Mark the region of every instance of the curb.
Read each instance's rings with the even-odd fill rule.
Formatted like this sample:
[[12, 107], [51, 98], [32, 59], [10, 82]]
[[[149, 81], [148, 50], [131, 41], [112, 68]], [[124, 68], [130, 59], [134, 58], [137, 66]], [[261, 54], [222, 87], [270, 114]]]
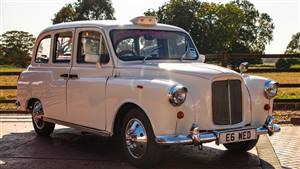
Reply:
[[260, 159], [261, 165], [263, 169], [282, 169], [280, 162], [277, 156], [269, 139], [268, 136], [264, 135], [261, 135], [258, 142], [256, 146], [257, 152]]

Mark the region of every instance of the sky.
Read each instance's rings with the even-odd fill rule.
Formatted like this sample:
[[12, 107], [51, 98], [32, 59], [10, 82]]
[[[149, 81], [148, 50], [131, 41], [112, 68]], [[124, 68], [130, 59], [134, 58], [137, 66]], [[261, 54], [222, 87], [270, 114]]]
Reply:
[[[10, 30], [18, 30], [27, 31], [37, 37], [40, 31], [52, 24], [51, 20], [56, 12], [67, 3], [75, 2], [77, 0], [0, 0], [0, 34]], [[266, 53], [269, 54], [284, 53], [286, 47], [291, 39], [292, 35], [300, 31], [300, 0], [250, 0], [260, 12], [265, 12], [269, 14], [273, 20], [275, 27], [273, 34], [273, 40], [266, 48]], [[169, 1], [167, 0], [112, 0], [112, 4], [115, 9], [115, 17], [119, 20], [129, 20], [137, 16], [143, 15], [143, 13], [149, 9], [157, 10], [159, 6], [160, 6]], [[230, 1], [228, 0], [199, 0], [202, 1], [220, 3], [225, 3]]]

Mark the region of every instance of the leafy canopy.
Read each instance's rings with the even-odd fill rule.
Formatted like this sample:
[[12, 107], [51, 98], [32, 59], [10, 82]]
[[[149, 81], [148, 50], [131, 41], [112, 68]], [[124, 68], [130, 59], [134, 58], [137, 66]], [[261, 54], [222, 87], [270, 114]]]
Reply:
[[175, 25], [181, 27], [191, 34], [198, 48], [201, 53], [237, 52], [264, 53], [266, 44], [272, 40], [272, 36], [274, 25], [269, 15], [265, 13], [261, 13], [255, 8], [253, 4], [246, 0], [235, 0], [226, 4], [201, 2], [197, 0], [170, 0], [170, 2], [163, 5], [156, 11], [147, 10], [144, 15], [153, 15], [157, 16], [160, 22], [163, 23]]
[[1, 35], [0, 40], [0, 64], [9, 64], [22, 67], [26, 67], [29, 63], [30, 61], [30, 56], [32, 52], [32, 49], [34, 45], [35, 39], [32, 34], [30, 34], [27, 32], [22, 31], [18, 31], [12, 30], [14, 31], [8, 31]]
[[85, 20], [94, 20], [111, 19], [115, 19], [114, 15], [114, 9], [112, 6], [111, 0], [79, 0], [76, 2], [67, 4], [63, 7], [55, 14], [53, 19], [52, 20], [53, 24], [57, 24], [57, 23], [74, 21]]
[[292, 38], [287, 47], [285, 53], [289, 54], [293, 54], [300, 53], [300, 32], [297, 33], [292, 36]]

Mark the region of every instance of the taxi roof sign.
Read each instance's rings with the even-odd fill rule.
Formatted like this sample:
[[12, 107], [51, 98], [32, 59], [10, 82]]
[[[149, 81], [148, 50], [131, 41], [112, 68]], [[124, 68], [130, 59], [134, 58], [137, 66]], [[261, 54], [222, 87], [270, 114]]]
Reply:
[[157, 24], [157, 18], [154, 16], [141, 16], [137, 17], [131, 20], [130, 21], [134, 24], [145, 26], [153, 26]]

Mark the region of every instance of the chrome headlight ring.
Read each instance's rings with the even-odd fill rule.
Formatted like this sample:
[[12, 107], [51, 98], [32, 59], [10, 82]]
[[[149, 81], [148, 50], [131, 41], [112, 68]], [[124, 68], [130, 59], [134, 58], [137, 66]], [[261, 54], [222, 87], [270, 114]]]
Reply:
[[268, 80], [270, 81], [266, 81], [264, 87], [264, 92], [265, 96], [267, 99], [271, 99], [276, 96], [278, 91], [279, 83], [276, 82], [272, 80]]
[[170, 103], [174, 106], [179, 106], [184, 103], [187, 95], [187, 88], [181, 85], [176, 85], [172, 87], [171, 87], [169, 91], [169, 99]]

